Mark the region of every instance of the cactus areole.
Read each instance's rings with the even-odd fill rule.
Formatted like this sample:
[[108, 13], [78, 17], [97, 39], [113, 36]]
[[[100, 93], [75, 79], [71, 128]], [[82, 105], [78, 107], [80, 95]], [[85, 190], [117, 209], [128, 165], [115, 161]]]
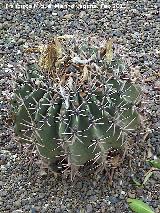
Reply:
[[109, 150], [121, 150], [125, 142], [126, 135], [130, 132], [135, 131], [140, 123], [139, 115], [136, 109], [136, 105], [139, 101], [140, 93], [139, 87], [132, 82], [129, 78], [125, 79], [121, 77], [127, 72], [127, 67], [121, 59], [119, 55], [113, 53], [112, 48], [111, 41], [106, 42], [103, 46], [99, 46], [91, 39], [79, 41], [71, 38], [66, 41], [54, 38], [52, 42], [40, 49], [41, 53], [39, 64], [29, 63], [26, 71], [18, 74], [15, 81], [14, 94], [12, 100], [12, 106], [15, 119], [14, 132], [20, 143], [31, 143], [35, 144], [39, 154], [50, 162], [67, 162], [66, 167], [78, 167], [84, 165], [87, 161], [96, 162], [105, 168], [107, 163], [106, 158]]

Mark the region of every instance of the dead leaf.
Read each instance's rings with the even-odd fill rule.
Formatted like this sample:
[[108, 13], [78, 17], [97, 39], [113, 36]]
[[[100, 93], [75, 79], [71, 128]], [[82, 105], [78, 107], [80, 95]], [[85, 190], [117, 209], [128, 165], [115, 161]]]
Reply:
[[154, 76], [150, 76], [143, 81], [147, 83], [150, 82], [155, 81], [156, 77]]
[[55, 66], [56, 61], [62, 56], [62, 53], [61, 46], [60, 42], [59, 42], [57, 37], [55, 37], [51, 43], [46, 46], [41, 47], [41, 55], [39, 61], [39, 63], [40, 67], [41, 67], [49, 72], [53, 71], [52, 70]]
[[10, 126], [13, 122], [15, 119], [15, 114], [14, 117], [11, 117], [7, 119], [6, 118], [6, 122], [7, 126]]
[[111, 164], [113, 168], [117, 168], [121, 163], [121, 159], [120, 155], [118, 155], [114, 156], [111, 160]]
[[152, 154], [152, 149], [150, 147], [148, 148], [147, 157], [148, 159], [152, 157], [153, 153]]
[[34, 47], [36, 48], [27, 48], [23, 51], [25, 52], [28, 53], [31, 53], [40, 52], [40, 51], [39, 47]]
[[82, 81], [84, 81], [88, 80], [88, 74], [89, 74], [87, 66], [84, 66], [83, 71], [83, 76]]
[[46, 169], [42, 169], [42, 167], [39, 173], [39, 174], [41, 177], [46, 176], [47, 176], [47, 174], [45, 170]]
[[131, 68], [131, 72], [130, 70], [132, 81], [134, 79], [135, 82], [136, 80], [141, 78], [140, 68], [138, 66], [134, 68]]
[[144, 180], [142, 184], [143, 185], [145, 185], [148, 180], [152, 175], [153, 174], [152, 170], [148, 172], [145, 174], [145, 176]]
[[58, 39], [58, 38], [55, 37], [54, 39], [56, 51], [57, 51], [57, 57], [60, 58], [62, 57], [62, 48], [61, 44]]
[[160, 71], [154, 71], [153, 73], [158, 79], [160, 76]]
[[66, 15], [62, 17], [65, 19], [69, 19], [74, 15], [72, 14], [66, 14]]

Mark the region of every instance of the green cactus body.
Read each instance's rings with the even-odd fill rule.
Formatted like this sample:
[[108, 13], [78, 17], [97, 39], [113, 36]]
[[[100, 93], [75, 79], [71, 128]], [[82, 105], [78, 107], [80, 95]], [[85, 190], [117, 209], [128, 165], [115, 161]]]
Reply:
[[[15, 114], [15, 133], [20, 139], [20, 143], [35, 143], [39, 154], [53, 163], [65, 159], [69, 166], [82, 166], [87, 162], [97, 160], [98, 163], [106, 163], [105, 159], [109, 150], [116, 149], [123, 149], [124, 139], [127, 131], [136, 130], [140, 123], [139, 115], [136, 109], [135, 105], [139, 100], [140, 92], [140, 88], [129, 81], [123, 80], [114, 75], [114, 66], [121, 66], [121, 73], [123, 66], [120, 65], [121, 61], [118, 57], [119, 65], [115, 64], [115, 59], [108, 66], [112, 67], [113, 76], [107, 76], [107, 67], [104, 66], [103, 59], [94, 61], [98, 51], [97, 47], [88, 49], [86, 45], [82, 45], [82, 48], [77, 53], [83, 52], [83, 60], [85, 55], [85, 51], [87, 51], [87, 58], [91, 54], [93, 62], [84, 61], [80, 59], [81, 63], [69, 61], [67, 67], [72, 65], [76, 68], [66, 75], [65, 68], [59, 69], [65, 65], [60, 65], [57, 71], [58, 81], [49, 73], [47, 74], [40, 71], [34, 65], [29, 67], [27, 72], [19, 81], [16, 85], [14, 95], [12, 101], [13, 111]], [[103, 74], [90, 71], [96, 62], [99, 69], [103, 70]], [[86, 71], [90, 74], [84, 74], [83, 66], [91, 67]], [[79, 60], [77, 58], [72, 61]], [[69, 58], [72, 58], [70, 54]]]
[[16, 114], [15, 125], [15, 134], [20, 136], [22, 141], [28, 141], [28, 143], [31, 136], [32, 130], [29, 130], [29, 123], [31, 123], [35, 116], [34, 116], [36, 108], [36, 102], [38, 102], [43, 96], [45, 92], [43, 89], [37, 89], [30, 94], [24, 97], [24, 100], [20, 95], [19, 98], [22, 102], [20, 105]]
[[57, 159], [55, 157], [59, 155], [62, 151], [63, 151], [61, 146], [60, 148], [58, 144], [59, 134], [59, 123], [56, 117], [60, 112], [61, 104], [61, 100], [59, 103], [54, 106], [50, 106], [42, 124], [38, 128], [38, 130], [36, 130], [36, 140], [38, 141], [37, 146], [40, 153], [40, 155], [41, 155], [46, 158], [51, 160], [52, 162]]

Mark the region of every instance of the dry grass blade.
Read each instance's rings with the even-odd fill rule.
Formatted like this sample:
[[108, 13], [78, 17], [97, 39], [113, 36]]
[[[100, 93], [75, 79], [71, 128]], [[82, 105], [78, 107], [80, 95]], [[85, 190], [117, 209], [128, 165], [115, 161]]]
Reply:
[[108, 63], [112, 63], [111, 62], [113, 58], [113, 54], [112, 43], [113, 43], [112, 39], [110, 39], [106, 42], [105, 47], [106, 51], [105, 56]]

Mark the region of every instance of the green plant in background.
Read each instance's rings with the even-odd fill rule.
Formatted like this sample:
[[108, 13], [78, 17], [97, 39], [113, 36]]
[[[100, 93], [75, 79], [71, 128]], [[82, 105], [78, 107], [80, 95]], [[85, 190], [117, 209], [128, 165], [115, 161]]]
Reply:
[[160, 159], [158, 158], [159, 159], [151, 160], [147, 160], [148, 163], [152, 166], [149, 170], [149, 171], [146, 172], [144, 176], [144, 179], [141, 183], [134, 178], [132, 179], [132, 183], [137, 187], [143, 188], [144, 186], [148, 181], [152, 175], [154, 175], [155, 172], [160, 172]]
[[129, 207], [134, 211], [132, 212], [139, 213], [154, 213], [153, 209], [141, 200], [137, 199], [133, 199], [129, 198], [127, 200]]
[[108, 165], [107, 156], [117, 150], [122, 151], [125, 145], [125, 139], [128, 133], [135, 131], [140, 125], [140, 117], [135, 105], [140, 101], [140, 90], [139, 86], [134, 84], [126, 74], [129, 75], [127, 68], [119, 55], [113, 53], [111, 40], [107, 41], [100, 48], [100, 41], [91, 38], [87, 39], [86, 38], [77, 40], [73, 38], [66, 39], [67, 41], [62, 38], [55, 37], [52, 42], [45, 46], [38, 48], [41, 52], [41, 56], [38, 65], [30, 63], [26, 71], [15, 75], [14, 95], [11, 101], [15, 120], [15, 135], [18, 139], [20, 143], [31, 143], [35, 145], [40, 155], [43, 159], [47, 159], [50, 164], [56, 164], [58, 169], [66, 168], [66, 170], [70, 168], [72, 176], [73, 177], [79, 167], [83, 166], [87, 162], [91, 161], [98, 164], [100, 170], [105, 169]]
[[150, 165], [154, 168], [160, 169], [160, 159], [158, 158], [154, 160], [150, 160], [146, 161], [149, 162]]

